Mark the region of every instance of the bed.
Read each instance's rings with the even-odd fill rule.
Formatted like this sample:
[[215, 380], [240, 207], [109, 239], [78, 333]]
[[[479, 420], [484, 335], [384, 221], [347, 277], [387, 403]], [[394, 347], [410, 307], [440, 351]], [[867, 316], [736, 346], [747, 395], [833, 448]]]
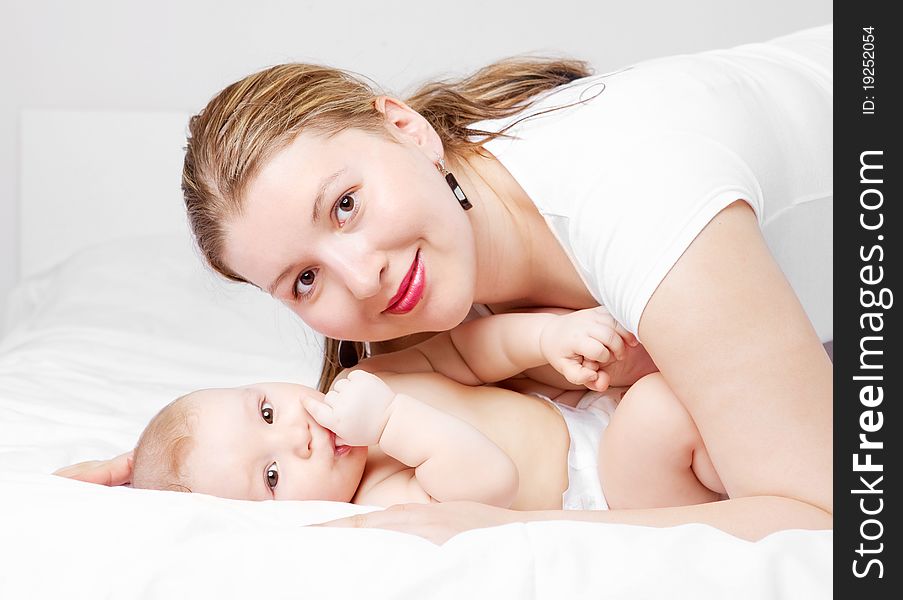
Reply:
[[205, 496], [98, 486], [51, 476], [53, 469], [78, 461], [112, 456], [131, 448], [146, 421], [163, 405], [188, 390], [269, 380], [315, 383], [319, 368], [322, 338], [261, 292], [221, 281], [206, 270], [192, 247], [181, 210], [178, 182], [186, 114], [24, 110], [21, 125], [21, 281], [9, 299], [6, 332], [0, 346], [0, 598], [402, 598], [793, 598], [823, 598], [832, 595], [832, 532], [786, 530], [751, 544], [701, 524], [662, 529], [568, 522], [518, 524], [467, 532], [438, 547], [417, 537], [382, 531], [304, 527], [369, 508], [329, 502], [241, 502]]

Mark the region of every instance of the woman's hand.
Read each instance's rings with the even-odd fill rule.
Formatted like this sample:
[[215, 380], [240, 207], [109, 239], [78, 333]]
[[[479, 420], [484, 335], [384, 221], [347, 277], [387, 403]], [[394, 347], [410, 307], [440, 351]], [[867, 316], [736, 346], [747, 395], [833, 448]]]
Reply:
[[68, 466], [57, 470], [52, 474], [82, 481], [109, 486], [115, 486], [124, 485], [130, 482], [134, 459], [133, 450], [108, 460], [98, 461], [87, 461]]
[[436, 544], [442, 544], [461, 532], [473, 529], [486, 528], [520, 521], [517, 511], [466, 501], [425, 504], [406, 504], [396, 505], [384, 510], [357, 515], [324, 523], [318, 526], [386, 529], [420, 536]]
[[776, 531], [787, 529], [830, 529], [832, 521], [830, 514], [812, 510], [812, 506], [797, 500], [772, 496], [758, 496], [686, 506], [627, 510], [554, 510], [518, 511], [465, 501], [427, 504], [406, 504], [393, 506], [385, 510], [362, 514], [324, 523], [319, 526], [385, 529], [419, 536], [440, 545], [461, 532], [518, 522], [555, 521], [562, 520], [653, 527], [670, 527], [691, 523], [707, 524], [742, 539], [757, 541]]

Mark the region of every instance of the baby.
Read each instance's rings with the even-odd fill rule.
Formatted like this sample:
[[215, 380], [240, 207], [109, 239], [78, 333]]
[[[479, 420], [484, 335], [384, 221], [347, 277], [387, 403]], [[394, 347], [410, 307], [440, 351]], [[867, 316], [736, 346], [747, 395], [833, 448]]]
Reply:
[[[600, 367], [624, 355], [625, 345], [637, 343], [602, 307], [565, 314], [527, 313], [497, 315], [472, 321], [405, 350], [371, 358], [339, 376], [327, 395], [301, 385], [267, 382], [241, 388], [200, 390], [181, 397], [158, 412], [144, 431], [134, 452], [132, 487], [200, 492], [234, 499], [328, 500], [380, 506], [411, 502], [470, 500], [521, 510], [635, 508], [696, 504], [723, 498], [724, 490], [690, 416], [657, 373], [643, 377], [627, 390], [609, 388]], [[556, 386], [516, 379], [517, 391], [482, 384], [502, 381], [548, 363], [564, 376]]]

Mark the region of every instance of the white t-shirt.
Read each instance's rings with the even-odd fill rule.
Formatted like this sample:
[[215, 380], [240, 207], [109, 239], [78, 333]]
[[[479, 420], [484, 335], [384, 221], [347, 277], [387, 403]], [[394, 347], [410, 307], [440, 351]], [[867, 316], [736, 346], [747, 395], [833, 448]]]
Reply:
[[657, 286], [700, 231], [720, 210], [740, 198], [748, 202], [756, 213], [768, 245], [799, 296], [822, 341], [832, 339], [833, 79], [831, 25], [758, 44], [648, 61], [614, 73], [584, 78], [553, 90], [520, 115], [473, 125], [492, 132], [526, 115], [585, 99], [578, 105], [525, 120], [506, 132], [516, 138], [498, 138], [483, 145], [507, 168], [531, 198], [570, 257], [592, 295], [626, 327], [636, 334], [642, 312]]

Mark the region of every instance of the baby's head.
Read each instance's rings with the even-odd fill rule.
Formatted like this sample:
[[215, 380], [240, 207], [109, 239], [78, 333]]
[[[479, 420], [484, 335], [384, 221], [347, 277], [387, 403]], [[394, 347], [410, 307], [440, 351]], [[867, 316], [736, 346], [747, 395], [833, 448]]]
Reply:
[[322, 500], [350, 502], [360, 482], [367, 456], [366, 447], [335, 446], [335, 434], [318, 424], [302, 405], [304, 396], [323, 398], [322, 394], [305, 386], [283, 383], [263, 383], [241, 388], [199, 390], [181, 397], [164, 407], [149, 423], [140, 437], [135, 453], [132, 486], [138, 488], [196, 492], [237, 499]]

